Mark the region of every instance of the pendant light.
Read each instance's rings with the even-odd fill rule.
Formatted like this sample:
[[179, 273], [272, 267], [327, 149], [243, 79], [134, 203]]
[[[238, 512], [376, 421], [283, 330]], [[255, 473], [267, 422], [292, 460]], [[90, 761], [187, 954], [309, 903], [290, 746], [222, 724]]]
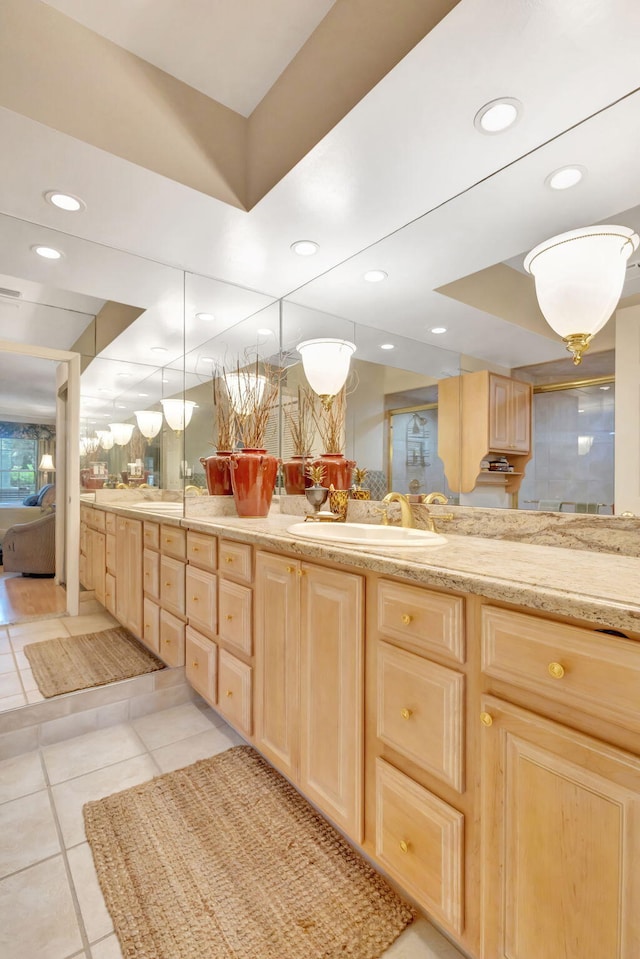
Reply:
[[146, 410], [142, 411], [135, 411], [138, 428], [143, 436], [149, 441], [155, 437], [159, 433], [162, 426], [163, 416], [161, 411]]
[[162, 399], [161, 402], [163, 409], [165, 419], [170, 428], [178, 433], [183, 431], [190, 423], [196, 403], [192, 401], [188, 401], [179, 399]]
[[324, 407], [330, 409], [334, 396], [339, 393], [346, 381], [349, 371], [351, 357], [356, 349], [355, 344], [346, 340], [330, 338], [319, 338], [300, 342], [296, 348], [301, 355], [304, 371], [309, 384], [315, 393], [319, 395]]
[[109, 426], [113, 435], [113, 439], [116, 445], [123, 446], [127, 445], [130, 442], [134, 427], [134, 424], [120, 423], [110, 423]]
[[229, 396], [229, 400], [234, 411], [240, 417], [247, 417], [259, 407], [263, 397], [266, 384], [266, 376], [244, 369], [237, 372], [224, 374], [224, 380]]
[[114, 444], [114, 437], [112, 432], [108, 430], [97, 430], [96, 435], [103, 450], [108, 451], [112, 449]]
[[550, 327], [564, 339], [575, 365], [579, 364], [593, 337], [606, 323], [611, 316], [620, 298], [624, 282], [627, 259], [638, 247], [639, 237], [631, 228], [614, 225], [601, 225], [578, 229], [554, 237], [535, 247], [524, 260], [524, 268], [535, 277], [536, 294], [541, 311]]

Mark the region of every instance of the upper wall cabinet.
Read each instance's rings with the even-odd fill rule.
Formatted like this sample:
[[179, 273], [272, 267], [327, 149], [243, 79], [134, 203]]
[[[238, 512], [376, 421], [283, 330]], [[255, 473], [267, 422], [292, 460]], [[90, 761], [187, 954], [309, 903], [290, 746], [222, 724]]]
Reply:
[[[513, 379], [484, 370], [442, 380], [438, 383], [439, 409], [439, 454], [443, 460], [450, 488], [457, 492], [467, 493], [483, 482], [500, 483], [508, 493], [518, 492], [531, 451], [532, 387], [530, 383]], [[491, 472], [480, 467], [483, 459], [505, 457], [512, 468], [510, 472]]]

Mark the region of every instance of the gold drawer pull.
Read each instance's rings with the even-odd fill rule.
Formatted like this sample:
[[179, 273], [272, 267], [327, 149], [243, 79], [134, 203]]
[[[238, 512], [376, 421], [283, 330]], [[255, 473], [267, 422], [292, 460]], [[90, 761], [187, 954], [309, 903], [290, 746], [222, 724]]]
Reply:
[[199, 548], [196, 546], [192, 546], [192, 552], [196, 552], [195, 553], [199, 552]]
[[412, 710], [407, 708], [402, 708], [400, 712], [402, 718], [406, 720], [410, 719], [412, 715]]
[[401, 852], [405, 853], [405, 854], [409, 852], [409, 844], [406, 840], [401, 840], [399, 844]]
[[303, 569], [298, 569], [297, 571], [297, 575], [300, 577], [304, 576], [306, 571]]
[[197, 602], [198, 600], [198, 596], [192, 596], [192, 602]]
[[401, 620], [404, 625], [408, 625], [412, 622], [413, 618], [410, 614], [405, 614], [401, 615]]
[[228, 555], [225, 559], [226, 563], [229, 564], [233, 563], [233, 557], [229, 556]]
[[493, 719], [491, 715], [487, 712], [481, 712], [480, 717], [482, 724], [488, 727], [493, 724]]
[[165, 539], [165, 543], [169, 544], [173, 542], [173, 539], [170, 537], [166, 537]]
[[145, 623], [144, 626], [145, 630], [149, 630], [151, 629], [151, 625], [147, 623]]
[[191, 665], [193, 669], [194, 668], [198, 668], [199, 664], [198, 661], [192, 661]]
[[148, 571], [145, 571], [144, 576], [147, 577], [150, 575]]
[[287, 567], [286, 565], [286, 572], [290, 574], [294, 572], [295, 572], [295, 568], [292, 566], [288, 565]]
[[232, 690], [227, 690], [226, 693], [226, 697], [232, 697], [233, 693]]
[[226, 617], [225, 617], [227, 621], [232, 621], [233, 617], [232, 614], [226, 614]]
[[164, 641], [166, 645], [170, 645], [172, 641], [171, 640], [171, 639], [166, 638]]
[[562, 679], [565, 674], [565, 669], [560, 663], [556, 662], [551, 662], [548, 666], [548, 671], [551, 676], [555, 679]]
[[165, 584], [164, 584], [166, 588], [171, 588], [172, 586], [173, 585], [169, 582], [165, 582]]

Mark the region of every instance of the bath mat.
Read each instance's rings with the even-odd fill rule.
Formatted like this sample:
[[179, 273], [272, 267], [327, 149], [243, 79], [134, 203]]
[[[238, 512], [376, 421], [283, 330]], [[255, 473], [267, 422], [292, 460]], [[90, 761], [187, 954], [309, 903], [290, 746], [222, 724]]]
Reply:
[[106, 684], [165, 668], [164, 664], [150, 652], [123, 627], [116, 627], [97, 632], [42, 641], [25, 645], [24, 650], [41, 694], [47, 698], [64, 693]]
[[84, 806], [85, 825], [99, 880], [125, 959], [339, 959], [376, 959], [413, 919], [413, 911], [367, 863], [325, 822], [285, 779], [272, 769], [251, 747], [243, 745]]

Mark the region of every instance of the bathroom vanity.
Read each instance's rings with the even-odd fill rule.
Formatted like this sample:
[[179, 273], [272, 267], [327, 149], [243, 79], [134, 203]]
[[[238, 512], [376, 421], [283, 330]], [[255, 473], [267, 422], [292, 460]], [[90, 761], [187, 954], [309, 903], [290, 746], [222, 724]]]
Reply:
[[[92, 557], [103, 556], [97, 537], [116, 523], [115, 572], [103, 570], [114, 579], [116, 616], [170, 665], [183, 665], [191, 685], [357, 846], [465, 952], [481, 959], [636, 959], [640, 951], [640, 558], [453, 535], [442, 546], [410, 549], [353, 546], [295, 539], [286, 531], [293, 518], [195, 520], [128, 509], [106, 509], [105, 523], [95, 518], [103, 508], [83, 506], [83, 525], [92, 530]], [[143, 610], [139, 630], [131, 610]], [[134, 524], [119, 538], [120, 523]]]

